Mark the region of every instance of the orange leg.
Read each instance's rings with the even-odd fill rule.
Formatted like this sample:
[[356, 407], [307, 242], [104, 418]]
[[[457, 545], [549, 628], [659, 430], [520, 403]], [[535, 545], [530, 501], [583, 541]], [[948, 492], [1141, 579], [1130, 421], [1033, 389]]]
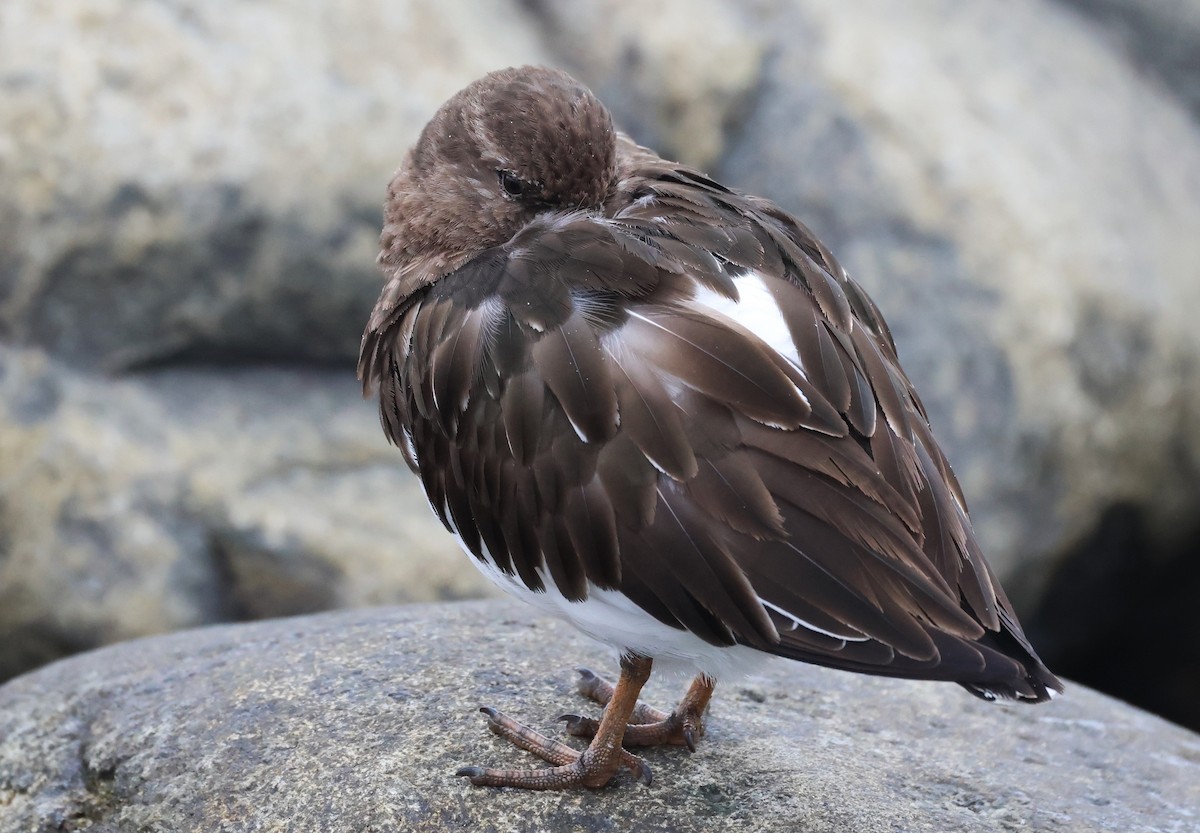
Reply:
[[[625, 746], [683, 745], [694, 753], [696, 743], [704, 734], [703, 714], [711, 698], [715, 684], [711, 677], [701, 674], [694, 679], [684, 697], [674, 711], [669, 714], [639, 702], [631, 715], [631, 722], [622, 740]], [[581, 677], [578, 687], [580, 693], [603, 705], [609, 703], [615, 691], [613, 686], [587, 669], [579, 669]], [[593, 737], [602, 725], [591, 718], [570, 714], [560, 717], [566, 724], [566, 731], [574, 736]]]
[[581, 752], [526, 727], [491, 708], [481, 709], [489, 718], [489, 728], [515, 745], [542, 758], [556, 766], [534, 770], [507, 770], [472, 767], [463, 767], [455, 774], [468, 777], [475, 786], [502, 786], [540, 790], [566, 789], [576, 787], [600, 788], [608, 784], [621, 766], [629, 767], [646, 785], [652, 780], [648, 764], [622, 748], [622, 741], [636, 705], [638, 696], [651, 672], [652, 660], [643, 656], [622, 657], [620, 678], [611, 690], [606, 707], [587, 748]]

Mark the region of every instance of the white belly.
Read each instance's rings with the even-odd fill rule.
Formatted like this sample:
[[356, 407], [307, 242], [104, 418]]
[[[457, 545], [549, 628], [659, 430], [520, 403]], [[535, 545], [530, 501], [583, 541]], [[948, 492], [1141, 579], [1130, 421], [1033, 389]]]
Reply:
[[516, 577], [502, 572], [490, 560], [484, 561], [471, 554], [459, 541], [460, 546], [479, 571], [504, 591], [542, 611], [565, 619], [587, 636], [620, 653], [635, 653], [655, 659], [655, 670], [670, 676], [693, 676], [701, 672], [717, 680], [739, 679], [755, 672], [773, 656], [745, 646], [719, 647], [706, 642], [687, 631], [663, 624], [620, 593], [588, 584], [588, 597], [582, 601], [570, 601], [559, 592], [552, 578], [539, 568], [545, 589], [542, 593], [530, 590]]

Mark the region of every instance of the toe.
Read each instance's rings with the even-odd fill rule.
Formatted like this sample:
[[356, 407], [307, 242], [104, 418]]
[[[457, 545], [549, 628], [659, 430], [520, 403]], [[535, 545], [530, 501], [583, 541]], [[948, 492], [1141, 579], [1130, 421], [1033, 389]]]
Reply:
[[572, 736], [581, 737], [593, 737], [599, 729], [599, 723], [595, 719], [575, 714], [565, 714], [558, 717], [557, 721], [565, 723], [565, 731]]

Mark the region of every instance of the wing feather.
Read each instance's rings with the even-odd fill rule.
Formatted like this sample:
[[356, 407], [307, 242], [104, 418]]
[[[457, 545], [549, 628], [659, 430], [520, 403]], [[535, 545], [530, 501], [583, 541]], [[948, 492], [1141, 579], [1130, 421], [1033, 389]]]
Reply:
[[534, 366], [548, 388], [554, 395], [577, 434], [586, 442], [599, 442], [611, 438], [617, 429], [618, 421], [616, 392], [609, 371], [609, 362], [604, 360], [596, 331], [578, 310], [561, 325], [547, 332], [533, 344], [532, 351]]
[[632, 351], [673, 377], [710, 396], [731, 402], [741, 413], [768, 424], [794, 428], [811, 412], [801, 394], [788, 377], [760, 347], [737, 331], [723, 326], [717, 321], [693, 310], [680, 307], [663, 310], [647, 308], [629, 312], [629, 320], [621, 332], [622, 342]]

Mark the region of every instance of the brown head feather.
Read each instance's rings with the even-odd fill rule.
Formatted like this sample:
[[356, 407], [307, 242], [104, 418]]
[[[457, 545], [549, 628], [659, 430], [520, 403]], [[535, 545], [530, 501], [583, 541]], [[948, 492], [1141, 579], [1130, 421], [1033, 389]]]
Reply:
[[380, 260], [386, 274], [401, 278], [405, 295], [461, 265], [485, 249], [507, 241], [545, 207], [594, 208], [604, 202], [616, 173], [614, 132], [609, 112], [590, 91], [561, 71], [538, 67], [520, 67], [494, 72], [469, 85], [445, 103], [422, 132], [389, 186]]

